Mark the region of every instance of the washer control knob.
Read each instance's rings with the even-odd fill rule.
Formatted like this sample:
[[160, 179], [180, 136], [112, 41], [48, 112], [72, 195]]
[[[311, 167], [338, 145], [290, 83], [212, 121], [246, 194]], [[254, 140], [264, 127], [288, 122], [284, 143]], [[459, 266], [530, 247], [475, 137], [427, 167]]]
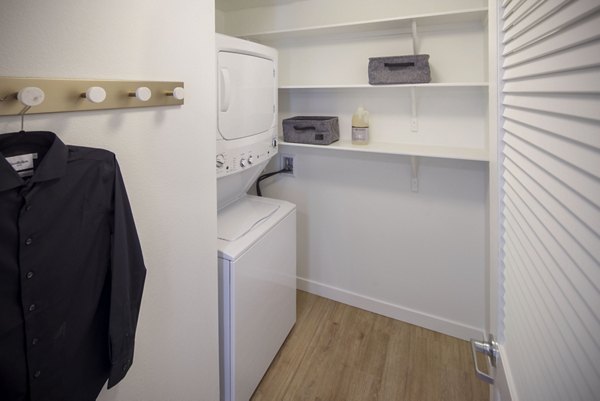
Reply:
[[272, 147], [275, 148], [277, 147], [278, 142], [277, 138], [273, 138], [272, 141]]
[[246, 159], [242, 158], [240, 161], [240, 166], [243, 168], [247, 166], [247, 162]]
[[252, 159], [254, 159], [252, 155], [249, 156], [247, 161], [249, 165], [252, 165], [254, 160]]
[[225, 158], [223, 154], [218, 154], [216, 157], [216, 166], [217, 168], [221, 168], [224, 166], [225, 162]]

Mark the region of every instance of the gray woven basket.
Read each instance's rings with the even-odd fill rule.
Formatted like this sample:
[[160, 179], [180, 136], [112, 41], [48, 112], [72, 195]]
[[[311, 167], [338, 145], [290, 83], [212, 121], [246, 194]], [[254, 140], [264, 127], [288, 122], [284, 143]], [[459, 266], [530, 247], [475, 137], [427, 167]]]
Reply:
[[327, 145], [339, 140], [339, 125], [337, 117], [321, 116], [298, 116], [282, 120], [284, 138], [285, 142], [312, 144]]
[[370, 58], [368, 67], [369, 81], [370, 85], [398, 84], [427, 83], [431, 81], [431, 76], [429, 62], [429, 55], [416, 55]]

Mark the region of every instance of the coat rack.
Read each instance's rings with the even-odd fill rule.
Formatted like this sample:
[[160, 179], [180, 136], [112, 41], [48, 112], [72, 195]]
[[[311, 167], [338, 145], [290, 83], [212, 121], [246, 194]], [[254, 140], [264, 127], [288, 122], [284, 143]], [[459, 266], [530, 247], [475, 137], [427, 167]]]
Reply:
[[66, 79], [0, 77], [0, 116], [11, 116], [31, 114], [98, 110], [166, 106], [177, 106], [184, 104], [184, 95], [183, 82], [151, 81], [88, 80]]

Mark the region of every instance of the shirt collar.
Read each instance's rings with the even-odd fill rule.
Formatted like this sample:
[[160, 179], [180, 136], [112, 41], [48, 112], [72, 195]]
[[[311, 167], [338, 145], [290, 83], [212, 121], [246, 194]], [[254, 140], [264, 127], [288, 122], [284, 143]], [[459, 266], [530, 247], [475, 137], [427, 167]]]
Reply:
[[[16, 145], [24, 149], [31, 148], [33, 149], [46, 148], [47, 151], [37, 168], [34, 175], [30, 180], [31, 183], [46, 181], [59, 178], [65, 175], [68, 156], [68, 150], [66, 145], [52, 132], [38, 131], [37, 132], [15, 133], [0, 135], [0, 155], [5, 150]], [[25, 185], [26, 181], [19, 176], [5, 158], [0, 156], [0, 191], [6, 190]]]

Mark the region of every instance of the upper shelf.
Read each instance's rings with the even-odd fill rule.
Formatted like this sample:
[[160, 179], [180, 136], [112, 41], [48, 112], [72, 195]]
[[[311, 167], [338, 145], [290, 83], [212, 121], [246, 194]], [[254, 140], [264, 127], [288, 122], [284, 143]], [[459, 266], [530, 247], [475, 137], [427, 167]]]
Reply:
[[429, 14], [425, 14], [396, 18], [373, 20], [348, 23], [326, 25], [273, 31], [259, 32], [253, 32], [242, 34], [236, 34], [236, 36], [255, 41], [262, 42], [271, 42], [292, 39], [299, 39], [304, 38], [308, 39], [325, 35], [334, 35], [352, 33], [364, 33], [380, 31], [384, 31], [401, 30], [405, 29], [410, 32], [412, 21], [416, 21], [420, 31], [424, 28], [436, 26], [469, 22], [484, 22], [487, 18], [487, 8], [478, 8], [452, 12]]
[[422, 145], [408, 144], [371, 142], [366, 145], [353, 145], [350, 141], [344, 140], [340, 140], [329, 145], [317, 145], [285, 142], [281, 137], [279, 144], [283, 146], [287, 146], [329, 150], [361, 152], [384, 154], [404, 155], [426, 157], [441, 158], [476, 161], [489, 161], [488, 151], [484, 149], [451, 147], [430, 145]]
[[380, 88], [463, 88], [482, 88], [487, 89], [490, 85], [486, 82], [455, 82], [453, 83], [433, 83], [411, 84], [381, 85], [360, 84], [338, 85], [285, 85], [279, 86], [279, 90], [316, 89], [362, 89], [373, 88], [371, 89]]

